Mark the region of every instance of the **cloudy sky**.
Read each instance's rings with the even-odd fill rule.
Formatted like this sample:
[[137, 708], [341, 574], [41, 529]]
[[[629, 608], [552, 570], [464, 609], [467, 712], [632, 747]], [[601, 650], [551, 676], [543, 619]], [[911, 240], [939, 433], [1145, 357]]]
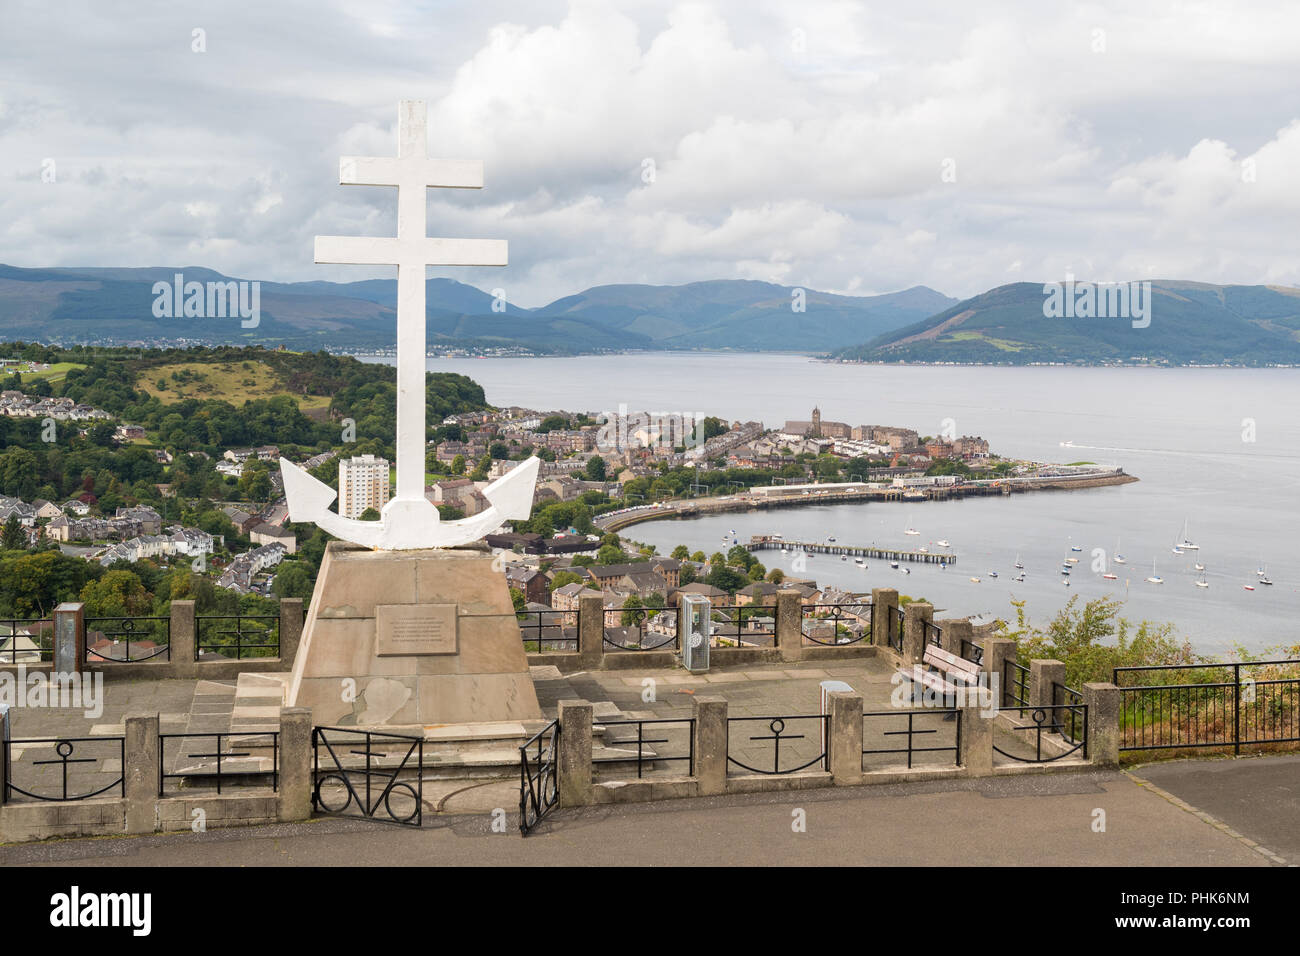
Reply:
[[960, 297], [1015, 280], [1167, 278], [1300, 285], [1296, 240], [1300, 203], [1300, 8], [1294, 1], [1093, 3], [764, 0], [701, 2], [308, 2], [136, 0], [131, 4], [2, 0], [0, 46], [0, 262], [22, 266], [207, 266], [244, 278], [353, 280], [393, 271], [312, 264], [313, 235], [393, 234], [393, 190], [337, 185], [339, 155], [392, 155], [398, 98], [428, 100], [432, 155], [485, 160], [484, 191], [429, 190], [430, 234], [509, 239], [511, 265], [503, 270], [430, 270], [488, 288], [505, 287], [511, 300], [530, 307], [595, 284], [747, 277], [861, 295], [923, 284]]

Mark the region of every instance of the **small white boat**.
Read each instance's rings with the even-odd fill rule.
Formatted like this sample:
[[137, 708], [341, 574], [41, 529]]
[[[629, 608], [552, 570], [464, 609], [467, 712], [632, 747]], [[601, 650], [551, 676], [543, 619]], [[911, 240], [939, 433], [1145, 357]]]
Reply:
[[1081, 552], [1083, 547], [1079, 546], [1071, 546], [1070, 550], [1073, 552]]
[[994, 571], [990, 571], [989, 573], [988, 571], [988, 576], [992, 578], [998, 578], [998, 572]]
[[1247, 584], [1248, 585], [1243, 585], [1243, 589], [1250, 591], [1254, 591], [1256, 590], [1255, 586]]
[[912, 573], [910, 569], [911, 568], [903, 568], [901, 573], [908, 574]]
[[1014, 564], [1014, 567], [1019, 570], [1023, 570], [1024, 566], [1022, 562], [1019, 554], [1017, 554], [1016, 560]]
[[1151, 575], [1145, 579], [1148, 583], [1157, 584], [1163, 584], [1163, 579], [1157, 575], [1154, 558], [1153, 560], [1153, 567]]
[[1199, 588], [1205, 589], [1209, 587], [1209, 583], [1203, 577], [1195, 582], [1195, 586]]
[[1072, 557], [1066, 558], [1066, 563], [1073, 565], [1078, 563], [1080, 559]]
[[1107, 573], [1102, 575], [1103, 579], [1110, 580], [1117, 580], [1117, 575], [1113, 573]]
[[981, 583], [981, 579], [978, 577], [971, 577], [970, 580], [973, 583]]
[[927, 554], [929, 553], [928, 548], [924, 546], [921, 546], [917, 549], [918, 553]]
[[1016, 575], [1013, 579], [1013, 581], [1023, 583], [1025, 580], [1025, 575], [1022, 571], [1020, 574]]
[[941, 539], [935, 542], [937, 546], [946, 548], [950, 546], [949, 541], [945, 539]]
[[1272, 586], [1273, 582], [1266, 576], [1259, 578], [1259, 582], [1261, 585]]
[[1188, 550], [1199, 550], [1199, 545], [1192, 542], [1189, 537], [1189, 521], [1186, 519], [1184, 525], [1179, 543], [1175, 547], [1179, 549]]
[[895, 561], [891, 562], [890, 563], [890, 567], [893, 569], [898, 569], [899, 567], [899, 563]]
[[905, 535], [914, 536], [918, 535], [921, 533], [914, 528], [911, 515], [909, 515], [908, 522], [904, 532]]
[[1070, 579], [1066, 578], [1062, 580], [1062, 584], [1067, 587], [1071, 586], [1070, 585]]
[[1199, 563], [1194, 563], [1194, 570], [1201, 572], [1205, 572], [1205, 566]]
[[854, 561], [857, 565], [864, 566], [865, 564], [863, 557], [855, 557]]

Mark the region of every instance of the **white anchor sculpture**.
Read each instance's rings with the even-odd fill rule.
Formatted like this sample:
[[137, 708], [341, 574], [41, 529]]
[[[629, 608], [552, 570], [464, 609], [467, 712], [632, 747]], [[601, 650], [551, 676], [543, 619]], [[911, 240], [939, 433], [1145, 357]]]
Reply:
[[491, 507], [475, 516], [443, 522], [436, 507], [424, 497], [425, 435], [426, 265], [507, 265], [507, 241], [428, 238], [426, 234], [426, 187], [483, 188], [482, 162], [428, 158], [424, 101], [399, 102], [398, 157], [343, 157], [340, 161], [340, 184], [394, 186], [398, 189], [397, 238], [317, 236], [315, 243], [316, 263], [398, 266], [397, 333], [396, 494], [383, 508], [379, 522], [350, 519], [328, 510], [337, 492], [282, 457], [281, 469], [292, 522], [311, 522], [339, 538], [373, 548], [399, 550], [457, 546], [474, 542], [509, 519], [528, 519], [540, 460], [533, 456], [483, 489]]

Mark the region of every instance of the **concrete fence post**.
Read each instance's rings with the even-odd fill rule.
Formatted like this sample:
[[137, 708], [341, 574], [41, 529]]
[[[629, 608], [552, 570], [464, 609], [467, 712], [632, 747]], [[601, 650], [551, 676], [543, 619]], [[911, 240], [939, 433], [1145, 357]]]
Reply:
[[778, 592], [776, 600], [776, 639], [782, 661], [798, 661], [803, 657], [802, 602], [800, 593], [789, 588]]
[[278, 746], [278, 817], [281, 822], [305, 821], [311, 817], [314, 783], [312, 779], [313, 755], [312, 735], [313, 721], [311, 709], [306, 707], [286, 707], [280, 709], [280, 726]]
[[1087, 708], [1088, 732], [1087, 742], [1089, 759], [1097, 765], [1111, 767], [1119, 765], [1121, 691], [1116, 685], [1107, 682], [1085, 683], [1081, 691]]
[[921, 663], [924, 654], [926, 639], [926, 625], [933, 622], [934, 608], [932, 604], [921, 602], [908, 604], [905, 615], [903, 651], [903, 664]]
[[579, 598], [578, 645], [581, 667], [585, 669], [599, 669], [603, 664], [604, 640], [604, 599], [599, 596], [584, 596]]
[[281, 598], [279, 604], [279, 658], [286, 667], [291, 668], [297, 652], [304, 626], [304, 613], [303, 600], [299, 598]]
[[1005, 681], [1006, 664], [1007, 660], [1016, 660], [1018, 655], [1017, 642], [1011, 639], [989, 637], [984, 640], [981, 669], [989, 688], [994, 693], [997, 706], [1003, 706], [1007, 701]]
[[871, 627], [871, 644], [878, 646], [886, 646], [889, 642], [891, 622], [893, 621], [893, 611], [899, 607], [899, 592], [893, 588], [873, 588], [871, 592], [872, 600]]
[[984, 715], [980, 706], [967, 706], [960, 709], [960, 745], [959, 750], [960, 764], [969, 776], [990, 776], [993, 771], [993, 740], [995, 719]]
[[828, 695], [830, 713], [827, 744], [829, 768], [834, 785], [856, 785], [862, 783], [863, 737], [863, 697], [859, 694], [836, 690]]
[[696, 775], [699, 795], [704, 796], [721, 794], [726, 792], [728, 738], [728, 703], [724, 698], [696, 697], [693, 701]]
[[123, 772], [126, 833], [131, 834], [153, 833], [158, 829], [159, 821], [157, 806], [161, 760], [161, 742], [159, 738], [159, 718], [156, 714], [151, 716], [127, 716], [124, 725], [124, 761]]
[[968, 619], [959, 618], [957, 619], [947, 619], [937, 622], [941, 628], [941, 645], [942, 649], [956, 656], [961, 656], [963, 641], [970, 642], [973, 638], [973, 626]]
[[78, 602], [65, 602], [58, 605], [53, 613], [54, 624], [53, 647], [53, 673], [58, 674], [81, 674], [85, 672], [86, 652], [86, 638], [84, 604]]
[[1033, 659], [1030, 664], [1029, 703], [1035, 707], [1050, 707], [1054, 702], [1054, 683], [1064, 684], [1066, 679], [1066, 668], [1064, 663], [1053, 659]]
[[175, 677], [182, 679], [196, 677], [198, 672], [197, 625], [194, 600], [173, 600], [170, 605], [170, 662]]
[[558, 709], [559, 729], [558, 772], [559, 805], [563, 807], [586, 806], [593, 802], [592, 740], [593, 706], [587, 701], [560, 701]]

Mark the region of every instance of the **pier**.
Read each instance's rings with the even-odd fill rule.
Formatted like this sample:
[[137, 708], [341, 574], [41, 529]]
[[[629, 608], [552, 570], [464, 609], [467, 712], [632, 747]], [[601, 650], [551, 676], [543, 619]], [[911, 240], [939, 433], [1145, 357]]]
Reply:
[[792, 541], [767, 535], [752, 536], [746, 547], [751, 552], [784, 548], [794, 552], [868, 558], [879, 560], [955, 564], [956, 556], [951, 552], [936, 552], [916, 550], [903, 550], [870, 546], [845, 545], [834, 542], [815, 543]]

